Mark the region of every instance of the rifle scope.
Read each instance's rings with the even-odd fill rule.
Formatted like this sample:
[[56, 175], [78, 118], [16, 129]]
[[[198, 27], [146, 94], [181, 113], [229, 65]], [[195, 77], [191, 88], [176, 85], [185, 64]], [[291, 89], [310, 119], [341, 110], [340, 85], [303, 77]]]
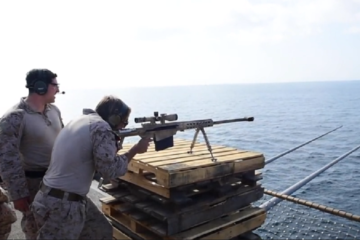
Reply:
[[160, 121], [176, 121], [178, 119], [178, 115], [176, 114], [161, 114], [160, 117], [156, 111], [154, 114], [154, 116], [150, 117], [142, 117], [134, 118], [135, 123], [153, 122]]

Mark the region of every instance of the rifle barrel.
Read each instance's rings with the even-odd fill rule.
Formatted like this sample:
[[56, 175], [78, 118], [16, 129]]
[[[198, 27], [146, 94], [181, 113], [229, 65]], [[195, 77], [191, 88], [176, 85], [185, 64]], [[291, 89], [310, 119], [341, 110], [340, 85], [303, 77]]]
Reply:
[[254, 117], [246, 117], [244, 118], [231, 119], [227, 120], [214, 121], [213, 123], [214, 125], [219, 124], [230, 123], [244, 121], [254, 121]]

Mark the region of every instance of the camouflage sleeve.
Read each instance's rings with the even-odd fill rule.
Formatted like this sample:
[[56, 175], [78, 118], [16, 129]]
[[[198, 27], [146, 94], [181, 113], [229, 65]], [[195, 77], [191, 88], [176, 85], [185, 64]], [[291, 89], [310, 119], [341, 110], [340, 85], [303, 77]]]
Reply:
[[92, 140], [93, 146], [93, 154], [95, 163], [95, 167], [97, 171], [101, 174], [103, 178], [108, 179], [114, 179], [125, 174], [127, 170], [128, 162], [128, 158], [124, 155], [117, 155], [117, 149], [116, 142], [114, 133], [110, 129], [105, 123], [95, 123], [90, 126], [90, 132]]
[[0, 174], [4, 182], [7, 187], [8, 193], [12, 201], [29, 196], [29, 193], [25, 176], [25, 173], [22, 165], [22, 161], [19, 149], [19, 147], [22, 135], [24, 112], [19, 110], [8, 114], [0, 120]]

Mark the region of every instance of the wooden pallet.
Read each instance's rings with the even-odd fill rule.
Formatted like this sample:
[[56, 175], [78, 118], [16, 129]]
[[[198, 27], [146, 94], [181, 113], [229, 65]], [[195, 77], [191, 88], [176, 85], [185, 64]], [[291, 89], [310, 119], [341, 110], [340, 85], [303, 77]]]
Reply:
[[147, 227], [148, 222], [141, 221], [141, 219], [136, 219], [128, 215], [122, 214], [121, 212], [115, 211], [108, 205], [103, 205], [103, 211], [112, 224], [117, 229], [124, 235], [137, 240], [161, 239], [165, 240], [186, 239], [190, 240], [201, 239], [232, 239], [244, 233], [250, 232], [261, 226], [264, 222], [266, 218], [266, 211], [260, 208], [248, 206], [236, 212], [218, 218], [212, 221], [205, 223], [183, 232], [177, 234], [164, 236], [160, 235]]
[[[157, 152], [151, 148], [147, 153], [138, 155], [129, 163], [129, 170], [121, 179], [147, 189], [160, 195], [166, 197], [171, 198], [171, 188], [177, 187], [226, 176], [231, 175], [236, 173], [247, 172], [260, 169], [265, 166], [264, 157], [261, 153], [220, 146], [212, 146], [214, 156], [217, 158], [217, 162], [212, 162], [210, 153], [208, 152], [206, 144], [198, 142], [193, 149], [193, 154], [187, 153], [190, 148], [191, 141], [183, 140], [176, 140], [174, 147], [161, 151]], [[127, 151], [132, 146], [126, 145], [119, 153]], [[145, 175], [149, 173], [153, 174], [153, 178], [149, 179]]]
[[228, 191], [223, 190], [215, 191], [194, 195], [191, 202], [188, 202], [185, 206], [160, 198], [160, 202], [150, 194], [139, 194], [139, 190], [135, 191], [131, 190], [136, 188], [119, 187], [116, 191], [112, 192], [110, 196], [100, 199], [105, 210], [108, 205], [112, 210], [139, 220], [148, 222], [147, 227], [152, 231], [162, 236], [174, 234], [191, 228], [195, 226], [215, 219], [223, 215], [228, 214], [244, 207], [260, 199], [264, 195], [264, 190], [261, 185], [251, 186], [240, 184], [233, 184], [229, 183], [230, 187], [225, 186], [221, 188]]
[[219, 178], [196, 183], [189, 185], [169, 189], [170, 198], [167, 198], [151, 191], [147, 189], [121, 179], [117, 179], [117, 183], [115, 185], [111, 184], [106, 184], [101, 187], [102, 190], [111, 194], [111, 192], [116, 191], [121, 188], [125, 188], [131, 191], [135, 195], [140, 198], [151, 199], [161, 204], [173, 205], [181, 209], [185, 204], [187, 207], [195, 205], [192, 203], [199, 201], [198, 197], [208, 199], [215, 198], [219, 198], [229, 192], [235, 191], [240, 187], [249, 186], [249, 187], [258, 185], [258, 181], [262, 179], [262, 173], [251, 171], [249, 172], [236, 174]]

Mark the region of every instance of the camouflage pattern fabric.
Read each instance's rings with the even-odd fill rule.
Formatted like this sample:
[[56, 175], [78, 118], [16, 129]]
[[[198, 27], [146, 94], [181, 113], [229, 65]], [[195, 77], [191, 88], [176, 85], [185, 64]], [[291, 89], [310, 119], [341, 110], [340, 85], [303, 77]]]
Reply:
[[113, 230], [111, 225], [104, 216], [90, 199], [86, 197], [81, 201], [69, 201], [64, 199], [60, 199], [47, 195], [49, 189], [44, 192], [39, 191], [36, 196], [32, 205], [32, 210], [39, 229], [38, 239], [108, 239], [112, 239]]
[[6, 240], [10, 234], [11, 230], [12, 223], [16, 222], [17, 220], [16, 214], [13, 208], [9, 202], [9, 200], [6, 192], [4, 188], [2, 188], [0, 183], [0, 240]]
[[[45, 187], [36, 194], [36, 195], [31, 207], [37, 226], [39, 230], [37, 238], [40, 239], [112, 239], [113, 230], [111, 225], [104, 216], [90, 199], [86, 197], [81, 201], [68, 201], [65, 194], [64, 199], [59, 199], [48, 194], [51, 188]], [[87, 163], [94, 167], [87, 173], [92, 175], [96, 169], [105, 179], [114, 179], [126, 173], [129, 160], [125, 154], [121, 155], [117, 154], [119, 147], [116, 142], [115, 136], [109, 125], [99, 117], [97, 121], [84, 121], [84, 123], [89, 125], [90, 133], [92, 144], [83, 148], [69, 149], [63, 149], [61, 145], [62, 141], [58, 140], [55, 147], [67, 152], [80, 151], [91, 151], [93, 159], [88, 159]], [[72, 162], [74, 166], [81, 166], [84, 159], [75, 158]], [[91, 182], [85, 181], [78, 179], [78, 183], [84, 184], [89, 189]], [[52, 163], [57, 165], [64, 164], [63, 161], [56, 161], [55, 155]], [[71, 133], [68, 125], [61, 134]], [[44, 179], [51, 175], [52, 164], [49, 169]], [[67, 182], [70, 177], [64, 177], [61, 181]], [[67, 140], [71, 138], [70, 134], [63, 139]], [[56, 173], [61, 176], [67, 173]], [[64, 136], [60, 135], [60, 139]]]
[[[20, 151], [23, 146], [22, 140], [24, 136], [25, 125], [25, 114], [39, 114], [26, 105], [25, 98], [21, 98], [20, 102], [13, 107], [5, 114], [1, 117], [0, 122], [0, 174], [7, 187], [8, 195], [11, 201], [16, 201], [16, 200], [28, 197], [32, 200], [36, 194], [39, 188], [39, 184], [42, 179], [34, 179], [26, 178], [23, 166], [24, 164], [23, 160], [24, 156]], [[36, 239], [37, 227], [31, 212], [25, 212], [21, 221], [21, 227], [27, 239]], [[47, 104], [44, 111], [45, 115], [53, 107], [59, 116], [59, 120], [62, 127], [61, 113], [55, 105]], [[44, 122], [44, 127], [48, 126], [46, 121], [50, 121], [47, 118]], [[49, 148], [49, 155], [51, 152], [51, 145]], [[60, 131], [60, 129], [56, 129], [56, 131]]]
[[[30, 211], [23, 213], [23, 216], [21, 220], [21, 227], [26, 237], [26, 239], [36, 239], [37, 235], [38, 228], [33, 215], [31, 211]], [[29, 191], [30, 195], [30, 199], [32, 202], [39, 189], [42, 178], [27, 178], [27, 184]]]
[[8, 224], [0, 226], [0, 240], [7, 240], [11, 232], [11, 224]]
[[29, 192], [26, 179], [24, 170], [22, 164], [22, 160], [21, 155], [19, 151], [20, 140], [22, 136], [23, 122], [25, 111], [20, 109], [10, 113], [5, 117], [1, 118], [0, 123], [0, 160], [1, 158], [0, 167], [0, 174], [3, 180], [6, 184], [9, 195], [11, 200], [15, 200], [30, 196], [29, 195]]
[[125, 175], [128, 169], [128, 164], [129, 160], [125, 154], [117, 154], [119, 147], [116, 141], [115, 136], [109, 125], [104, 120], [99, 122], [95, 122], [90, 124], [90, 133], [93, 145], [93, 152], [95, 167], [96, 171], [106, 180], [116, 179], [117, 177]]
[[[23, 166], [23, 156], [20, 151], [22, 143], [23, 133], [25, 129], [25, 115], [28, 114], [32, 115], [38, 113], [31, 109], [25, 102], [25, 98], [21, 98], [20, 102], [9, 110], [0, 120], [0, 174], [8, 189], [9, 196], [12, 201], [30, 196]], [[57, 112], [59, 119], [60, 125], [63, 126], [63, 123], [61, 119], [61, 114], [58, 108], [52, 104], [47, 104], [44, 112], [45, 114], [53, 109]], [[50, 156], [52, 147], [52, 146], [49, 146], [47, 150]], [[48, 127], [47, 123], [49, 120], [45, 118], [44, 127]], [[57, 132], [61, 130], [61, 129], [52, 129]], [[39, 139], [40, 142], [43, 139]]]
[[[22, 161], [20, 153], [17, 147], [20, 143], [22, 128], [22, 122], [25, 112], [20, 110], [13, 112], [5, 118], [2, 118], [0, 122], [0, 156], [1, 160], [0, 169], [1, 174], [6, 184], [11, 200], [15, 200], [29, 196], [32, 201], [39, 188], [39, 185], [42, 179], [31, 179], [25, 177], [25, 172], [22, 166]], [[26, 239], [36, 239], [37, 230], [35, 222], [31, 212], [24, 212], [21, 221], [21, 227], [25, 235]]]

